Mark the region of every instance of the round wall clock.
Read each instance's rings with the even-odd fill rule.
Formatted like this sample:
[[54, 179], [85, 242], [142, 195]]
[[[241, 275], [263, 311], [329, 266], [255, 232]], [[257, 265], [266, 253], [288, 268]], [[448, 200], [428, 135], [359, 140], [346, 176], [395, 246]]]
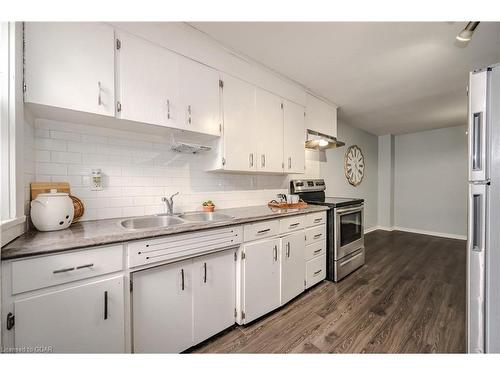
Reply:
[[358, 186], [362, 181], [364, 174], [364, 169], [365, 165], [364, 158], [363, 154], [360, 148], [356, 145], [351, 145], [347, 150], [345, 154], [344, 163], [344, 168], [345, 176], [349, 183], [354, 186]]

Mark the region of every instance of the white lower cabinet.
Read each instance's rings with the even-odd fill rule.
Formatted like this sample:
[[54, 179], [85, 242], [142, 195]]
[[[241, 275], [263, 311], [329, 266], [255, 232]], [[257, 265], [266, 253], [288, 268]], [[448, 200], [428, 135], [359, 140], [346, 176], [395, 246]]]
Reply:
[[132, 310], [133, 318], [133, 350], [137, 353], [178, 353], [200, 342], [234, 324], [235, 295], [234, 260], [234, 249], [136, 272], [133, 275]]
[[196, 344], [233, 325], [235, 321], [234, 310], [235, 312], [235, 268], [234, 251], [225, 251], [193, 259], [193, 329], [194, 343]]
[[15, 322], [15, 347], [19, 348], [46, 349], [54, 352], [104, 353], [121, 352], [125, 351], [123, 276], [112, 278], [87, 284], [16, 300], [14, 304]]
[[246, 324], [280, 306], [280, 238], [273, 238], [257, 242], [243, 245], [242, 255], [245, 254], [242, 263], [242, 285], [240, 305], [242, 309], [242, 318]]
[[286, 303], [304, 291], [305, 287], [304, 283], [305, 277], [305, 231], [302, 230], [286, 236], [281, 239], [281, 305]]
[[133, 294], [132, 298], [133, 310], [133, 351], [137, 353], [178, 353], [193, 345], [192, 328], [192, 275], [191, 271], [192, 261], [188, 260], [140, 271], [133, 274]]

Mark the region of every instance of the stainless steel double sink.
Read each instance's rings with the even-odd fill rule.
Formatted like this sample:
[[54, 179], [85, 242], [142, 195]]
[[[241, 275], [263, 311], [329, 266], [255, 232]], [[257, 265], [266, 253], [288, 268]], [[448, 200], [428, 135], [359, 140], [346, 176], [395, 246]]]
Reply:
[[213, 222], [230, 220], [235, 218], [229, 215], [215, 212], [191, 212], [178, 215], [158, 215], [132, 218], [121, 221], [120, 224], [123, 228], [131, 230], [155, 228], [168, 227], [197, 222]]

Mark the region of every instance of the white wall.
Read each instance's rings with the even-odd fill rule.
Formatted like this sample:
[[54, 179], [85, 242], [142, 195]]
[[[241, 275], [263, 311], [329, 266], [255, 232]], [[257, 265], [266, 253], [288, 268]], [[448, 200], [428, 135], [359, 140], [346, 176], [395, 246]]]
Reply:
[[[288, 189], [286, 176], [278, 176], [213, 173], [205, 172], [215, 154], [180, 154], [170, 150], [170, 139], [162, 136], [128, 132], [88, 125], [74, 124], [39, 119], [35, 121], [35, 181], [70, 182], [72, 194], [82, 199], [85, 206], [85, 214], [82, 220], [87, 220], [161, 213], [165, 209], [160, 198], [179, 191], [180, 195], [175, 198], [177, 210], [184, 211], [199, 210], [203, 200], [212, 199], [219, 208], [226, 208], [240, 206], [263, 205], [275, 198], [277, 193], [286, 193]], [[91, 168], [101, 168], [104, 175], [104, 189], [100, 191], [91, 191], [89, 187]]]
[[394, 195], [395, 227], [439, 233], [460, 237], [466, 236], [467, 162], [466, 126], [460, 126], [395, 136], [395, 190]]
[[[324, 178], [327, 186], [326, 194], [329, 196], [363, 198], [365, 201], [365, 230], [377, 226], [377, 214], [378, 198], [377, 194], [378, 188], [378, 137], [357, 128], [351, 127], [344, 123], [338, 123], [338, 139], [346, 143], [346, 146], [336, 149], [331, 149], [324, 152], [312, 151], [306, 151], [306, 173], [303, 177], [318, 178]], [[365, 160], [365, 173], [362, 183], [356, 187], [349, 184], [344, 174], [344, 159], [345, 153], [348, 147], [355, 144], [358, 145], [362, 150]], [[292, 178], [303, 178], [297, 175]]]
[[393, 135], [378, 136], [378, 226], [385, 229], [391, 229], [394, 225], [394, 156], [394, 142], [395, 140]]

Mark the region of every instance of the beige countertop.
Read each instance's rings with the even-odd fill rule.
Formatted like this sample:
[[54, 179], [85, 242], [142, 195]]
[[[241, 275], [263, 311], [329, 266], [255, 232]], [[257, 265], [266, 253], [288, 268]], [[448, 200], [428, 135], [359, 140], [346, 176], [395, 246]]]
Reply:
[[209, 229], [277, 218], [328, 210], [325, 206], [310, 205], [302, 209], [281, 209], [271, 208], [266, 205], [245, 207], [217, 210], [217, 211], [234, 217], [229, 220], [210, 222], [190, 222], [168, 227], [162, 227], [134, 230], [125, 229], [119, 223], [127, 218], [86, 221], [74, 223], [68, 229], [48, 232], [40, 232], [34, 229], [24, 234], [3, 247], [1, 253], [1, 259], [5, 260], [38, 255], [42, 255], [92, 246], [96, 246], [154, 237], [186, 232]]

